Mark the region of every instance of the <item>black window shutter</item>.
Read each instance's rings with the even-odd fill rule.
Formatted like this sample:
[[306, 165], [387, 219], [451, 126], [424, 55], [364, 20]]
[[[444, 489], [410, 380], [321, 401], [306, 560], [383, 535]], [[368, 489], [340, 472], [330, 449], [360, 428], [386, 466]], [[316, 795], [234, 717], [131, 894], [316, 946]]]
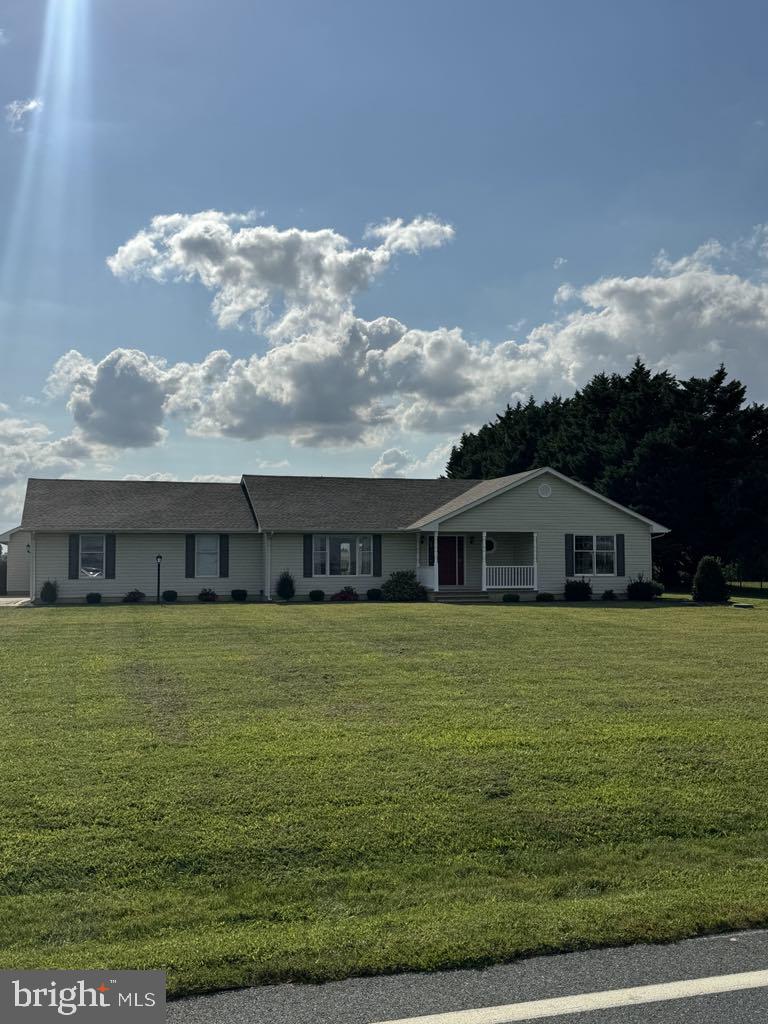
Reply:
[[372, 562], [373, 576], [378, 577], [382, 576], [382, 538], [381, 534], [374, 534], [372, 538]]
[[187, 534], [185, 541], [185, 578], [193, 578], [195, 575], [195, 534]]
[[115, 579], [116, 567], [116, 534], [105, 534], [105, 579]]
[[229, 535], [225, 534], [219, 534], [219, 577], [224, 578], [229, 577]]
[[565, 571], [566, 577], [573, 577], [574, 573], [574, 534], [565, 534]]
[[625, 534], [616, 534], [616, 574], [621, 577], [625, 575]]
[[80, 546], [78, 534], [69, 534], [69, 541], [68, 579], [79, 579], [79, 550]]
[[303, 576], [306, 578], [313, 576], [313, 534], [303, 534]]

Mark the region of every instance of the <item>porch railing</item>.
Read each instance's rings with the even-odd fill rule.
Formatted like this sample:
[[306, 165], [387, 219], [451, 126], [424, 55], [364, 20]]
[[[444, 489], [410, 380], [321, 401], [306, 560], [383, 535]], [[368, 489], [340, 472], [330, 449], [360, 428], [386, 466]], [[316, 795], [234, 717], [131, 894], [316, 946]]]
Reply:
[[535, 589], [535, 565], [513, 565], [509, 566], [499, 565], [486, 565], [486, 588], [505, 589]]

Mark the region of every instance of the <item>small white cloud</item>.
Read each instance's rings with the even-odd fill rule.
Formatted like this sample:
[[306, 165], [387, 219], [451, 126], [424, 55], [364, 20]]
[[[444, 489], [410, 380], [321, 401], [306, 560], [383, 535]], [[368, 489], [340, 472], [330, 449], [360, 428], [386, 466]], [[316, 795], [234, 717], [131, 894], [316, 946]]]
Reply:
[[5, 105], [5, 119], [12, 133], [22, 133], [25, 129], [26, 118], [30, 115], [43, 109], [43, 101], [39, 98], [31, 98], [24, 100], [15, 100]]
[[174, 482], [179, 480], [178, 476], [172, 473], [158, 472], [154, 472], [149, 474], [125, 474], [121, 479], [125, 481], [132, 481], [169, 482]]
[[192, 482], [197, 482], [210, 483], [214, 482], [231, 483], [239, 483], [241, 479], [241, 474], [228, 475], [210, 474], [199, 474], [192, 477]]
[[557, 256], [553, 262], [553, 269], [558, 269], [567, 264], [568, 260], [567, 258], [561, 256]]
[[571, 284], [567, 282], [561, 285], [560, 285], [555, 293], [554, 300], [556, 304], [563, 304], [571, 301], [578, 296], [578, 290]]
[[0, 46], [3, 46], [7, 44], [9, 40], [7, 33], [4, 29], [0, 28]]

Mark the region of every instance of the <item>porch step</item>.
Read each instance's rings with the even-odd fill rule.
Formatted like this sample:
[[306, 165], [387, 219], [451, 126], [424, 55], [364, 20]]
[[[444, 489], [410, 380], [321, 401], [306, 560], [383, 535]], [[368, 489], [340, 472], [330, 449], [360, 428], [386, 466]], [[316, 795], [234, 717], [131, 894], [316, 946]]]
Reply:
[[458, 604], [467, 603], [485, 603], [491, 600], [491, 595], [486, 592], [430, 592], [429, 597], [430, 600], [438, 603], [454, 603]]

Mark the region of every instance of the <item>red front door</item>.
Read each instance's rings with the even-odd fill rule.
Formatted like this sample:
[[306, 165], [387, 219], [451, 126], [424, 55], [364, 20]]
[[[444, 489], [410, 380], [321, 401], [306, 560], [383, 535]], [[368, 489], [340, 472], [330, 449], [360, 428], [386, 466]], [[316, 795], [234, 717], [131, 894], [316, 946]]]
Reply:
[[439, 586], [464, 585], [464, 537], [440, 536], [438, 540], [438, 560]]

